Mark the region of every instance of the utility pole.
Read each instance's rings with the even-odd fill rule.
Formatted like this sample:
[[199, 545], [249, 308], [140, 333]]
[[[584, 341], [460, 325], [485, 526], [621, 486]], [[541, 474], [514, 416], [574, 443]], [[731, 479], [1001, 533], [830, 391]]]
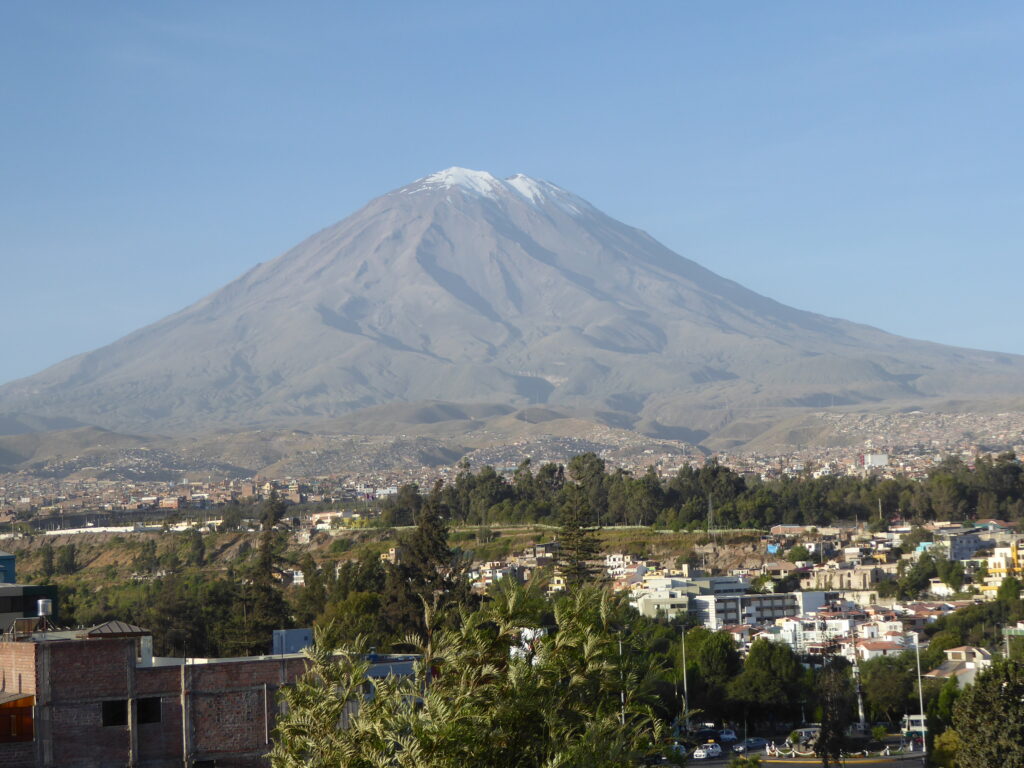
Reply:
[[682, 652], [683, 675], [684, 709], [685, 728], [689, 733], [689, 702], [687, 680], [686, 639], [685, 641], [686, 629], [685, 622], [681, 630]]
[[620, 675], [620, 723], [623, 727], [625, 723], [625, 697], [623, 673], [622, 660], [622, 641], [619, 637], [618, 644], [619, 655]]
[[854, 651], [853, 655], [854, 661], [853, 667], [857, 700], [860, 732], [867, 733], [863, 694], [863, 690], [861, 682], [856, 642], [854, 642]]
[[918, 679], [918, 685], [919, 701], [921, 721], [922, 747], [923, 751], [922, 760], [922, 766], [927, 766], [928, 762], [927, 755], [927, 730], [926, 717], [923, 702], [922, 678], [921, 674], [920, 657], [919, 634], [914, 632], [916, 659]]

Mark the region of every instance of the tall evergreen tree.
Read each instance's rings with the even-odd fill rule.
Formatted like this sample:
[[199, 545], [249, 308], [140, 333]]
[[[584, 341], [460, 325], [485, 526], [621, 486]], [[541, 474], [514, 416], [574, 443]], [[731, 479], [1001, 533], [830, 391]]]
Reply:
[[402, 562], [410, 578], [419, 586], [430, 591], [440, 590], [449, 585], [454, 567], [452, 551], [448, 544], [448, 530], [444, 512], [448, 511], [443, 504], [441, 496], [442, 485], [438, 482], [418, 512], [415, 522], [416, 528], [402, 540]]
[[282, 555], [283, 541], [274, 526], [279, 517], [277, 511], [283, 512], [283, 506], [273, 493], [263, 507], [263, 524], [255, 556], [243, 573], [239, 599], [232, 619], [231, 644], [239, 655], [261, 654], [270, 652], [273, 629], [288, 628], [291, 624], [290, 611], [282, 593], [282, 588], [275, 575], [280, 569], [278, 563]]
[[186, 561], [188, 565], [201, 567], [205, 564], [206, 556], [205, 545], [202, 534], [198, 531], [193, 529], [189, 533], [188, 549]]
[[399, 538], [398, 561], [387, 568], [383, 597], [385, 622], [396, 638], [412, 632], [422, 632], [423, 605], [462, 599], [467, 595], [466, 583], [456, 558], [448, 543], [448, 531], [446, 521], [447, 508], [444, 503], [443, 486], [440, 480], [424, 501], [416, 517], [416, 526], [413, 531]]
[[139, 552], [133, 560], [133, 568], [140, 573], [154, 573], [159, 567], [159, 561], [157, 553], [157, 546], [155, 541], [151, 539], [142, 543]]
[[572, 483], [565, 486], [564, 491], [565, 500], [560, 511], [560, 526], [557, 537], [559, 548], [557, 557], [558, 569], [568, 587], [573, 588], [592, 580], [596, 570], [590, 562], [597, 554], [599, 547], [596, 527], [592, 524], [593, 514], [587, 495], [581, 486]]
[[47, 541], [40, 547], [41, 569], [44, 577], [48, 578], [54, 575], [55, 571], [54, 552], [52, 545]]
[[72, 543], [61, 547], [58, 553], [57, 565], [56, 568], [57, 572], [63, 575], [69, 575], [75, 573], [78, 569], [77, 554], [76, 545]]
[[846, 731], [852, 719], [853, 701], [854, 696], [847, 664], [841, 657], [832, 656], [818, 675], [817, 682], [817, 691], [822, 712], [820, 733], [815, 743], [815, 753], [821, 758], [823, 768], [842, 765], [842, 753], [846, 737]]
[[327, 603], [327, 592], [326, 575], [317, 565], [311, 554], [307, 553], [301, 559], [300, 566], [303, 576], [303, 585], [298, 591], [293, 603], [295, 618], [299, 626], [307, 626], [312, 624], [317, 616], [325, 610]]
[[283, 517], [286, 510], [286, 506], [283, 500], [278, 495], [276, 490], [271, 490], [271, 492], [261, 507], [261, 522], [263, 529], [271, 528], [279, 522]]

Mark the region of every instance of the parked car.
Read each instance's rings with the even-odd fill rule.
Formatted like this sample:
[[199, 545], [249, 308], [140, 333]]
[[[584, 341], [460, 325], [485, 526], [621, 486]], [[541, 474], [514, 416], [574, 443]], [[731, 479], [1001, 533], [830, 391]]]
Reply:
[[737, 741], [738, 738], [733, 730], [729, 729], [724, 729], [718, 732], [718, 740], [722, 743], [731, 743]]
[[693, 759], [708, 759], [720, 757], [723, 752], [722, 748], [718, 743], [710, 742], [697, 747], [693, 753]]
[[768, 743], [767, 739], [760, 737], [749, 737], [743, 742], [733, 746], [733, 751], [740, 753], [743, 753], [757, 751], [764, 749]]

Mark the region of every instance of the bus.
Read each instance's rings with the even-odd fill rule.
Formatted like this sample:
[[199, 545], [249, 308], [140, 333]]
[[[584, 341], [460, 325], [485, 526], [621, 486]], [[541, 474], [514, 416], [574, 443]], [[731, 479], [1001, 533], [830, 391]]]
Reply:
[[919, 715], [906, 715], [903, 717], [901, 730], [904, 738], [911, 738], [924, 737], [927, 732], [926, 716], [917, 714]]

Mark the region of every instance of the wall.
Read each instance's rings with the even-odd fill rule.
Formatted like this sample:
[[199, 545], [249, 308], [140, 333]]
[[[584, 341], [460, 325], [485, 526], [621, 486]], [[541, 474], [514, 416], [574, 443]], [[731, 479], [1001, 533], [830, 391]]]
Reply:
[[18, 643], [2, 642], [0, 646], [0, 691], [6, 692], [36, 694], [36, 664], [35, 645], [30, 643]]
[[[199, 759], [217, 759], [219, 766], [231, 754], [255, 759], [269, 751], [268, 735], [272, 730], [277, 709], [276, 692], [280, 686], [294, 681], [306, 669], [306, 660], [301, 658], [271, 658], [257, 660], [223, 662], [189, 666], [185, 681], [191, 697], [192, 754]], [[261, 760], [257, 763], [237, 763], [242, 764], [265, 764]]]
[[104, 639], [100, 640], [62, 640], [39, 643], [40, 691], [36, 701], [39, 707], [47, 707], [47, 713], [40, 712], [37, 725], [37, 737], [43, 740], [44, 754], [49, 757], [52, 765], [70, 768], [127, 764], [130, 752], [130, 731], [128, 725], [103, 726], [102, 701], [127, 699], [131, 690], [135, 656], [135, 642], [131, 639]]
[[0, 765], [4, 768], [34, 768], [36, 764], [35, 761], [35, 744], [31, 742], [27, 743], [20, 743], [0, 744]]

